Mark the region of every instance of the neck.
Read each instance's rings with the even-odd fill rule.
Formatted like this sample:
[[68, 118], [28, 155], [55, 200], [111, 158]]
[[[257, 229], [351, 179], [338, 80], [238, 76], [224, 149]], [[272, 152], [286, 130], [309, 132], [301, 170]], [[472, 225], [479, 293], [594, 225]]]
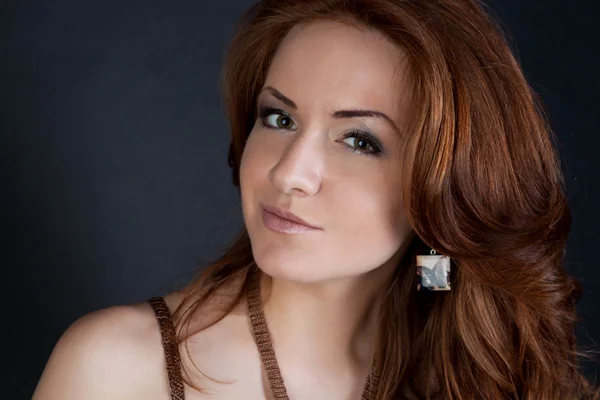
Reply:
[[279, 361], [292, 360], [295, 365], [334, 367], [342, 365], [370, 365], [374, 353], [375, 339], [378, 329], [378, 314], [394, 271], [402, 254], [400, 250], [388, 263], [363, 275], [316, 283], [307, 283], [287, 280], [280, 278], [262, 278], [262, 296], [264, 300], [264, 312]]

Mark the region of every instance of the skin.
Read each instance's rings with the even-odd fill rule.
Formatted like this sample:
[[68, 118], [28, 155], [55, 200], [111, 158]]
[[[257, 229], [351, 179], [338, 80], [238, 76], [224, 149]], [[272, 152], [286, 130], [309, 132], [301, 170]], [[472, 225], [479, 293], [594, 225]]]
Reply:
[[[264, 285], [265, 311], [280, 366], [290, 399], [359, 399], [372, 358], [376, 323], [374, 316], [389, 278], [414, 233], [407, 222], [401, 201], [400, 163], [406, 99], [403, 53], [379, 34], [334, 22], [320, 22], [294, 27], [277, 52], [258, 100], [258, 107], [280, 108], [285, 114], [263, 112], [257, 120], [245, 148], [240, 172], [243, 214], [257, 265], [272, 278], [270, 286]], [[67, 330], [54, 349], [34, 395], [33, 400], [106, 399], [170, 399], [159, 330], [152, 310], [144, 303], [132, 305], [108, 308], [82, 317]], [[271, 396], [248, 325], [244, 303], [218, 323], [190, 338], [188, 353], [182, 348], [182, 360], [190, 373], [190, 378], [213, 396], [186, 389], [186, 399], [265, 399]], [[320, 229], [303, 234], [293, 235], [273, 232], [265, 227], [261, 219], [262, 202], [289, 210]], [[387, 116], [333, 117], [335, 110], [374, 110]], [[376, 146], [348, 134], [354, 129], [371, 133], [377, 142]], [[208, 321], [218, 305], [197, 316], [195, 325]], [[171, 311], [180, 303], [178, 292], [165, 296]], [[211, 378], [233, 382], [219, 385], [196, 372], [192, 362]], [[296, 103], [294, 108], [281, 95]], [[367, 153], [383, 151], [373, 157]]]

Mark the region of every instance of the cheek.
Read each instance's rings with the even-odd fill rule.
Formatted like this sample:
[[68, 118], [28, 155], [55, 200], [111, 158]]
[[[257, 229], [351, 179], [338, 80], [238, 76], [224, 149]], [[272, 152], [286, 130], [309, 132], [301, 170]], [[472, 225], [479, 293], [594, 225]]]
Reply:
[[260, 127], [258, 121], [257, 124], [250, 133], [246, 142], [242, 156], [242, 160], [247, 159], [248, 162], [252, 164], [263, 163], [268, 158], [273, 158], [280, 154], [282, 150], [281, 146], [282, 142], [279, 138], [278, 134], [274, 133], [266, 128]]
[[347, 258], [357, 265], [369, 265], [373, 267], [383, 264], [394, 254], [410, 232], [403, 210], [399, 205], [400, 189], [387, 183], [362, 180], [359, 184], [350, 185], [336, 193], [337, 201], [334, 213], [336, 224], [336, 233], [331, 236], [335, 243], [334, 247], [347, 255]]
[[240, 167], [240, 182], [243, 192], [245, 187], [251, 186], [256, 184], [256, 180], [260, 177], [263, 172], [264, 167], [261, 165], [265, 163], [264, 151], [262, 155], [255, 135], [251, 134], [246, 143], [242, 156]]
[[256, 212], [259, 201], [264, 199], [257, 198], [257, 195], [269, 192], [269, 173], [272, 163], [271, 156], [272, 152], [265, 145], [264, 140], [260, 138], [260, 133], [253, 134], [248, 137], [242, 156], [240, 166], [240, 185], [241, 203], [246, 224], [251, 226], [253, 221], [257, 218]]

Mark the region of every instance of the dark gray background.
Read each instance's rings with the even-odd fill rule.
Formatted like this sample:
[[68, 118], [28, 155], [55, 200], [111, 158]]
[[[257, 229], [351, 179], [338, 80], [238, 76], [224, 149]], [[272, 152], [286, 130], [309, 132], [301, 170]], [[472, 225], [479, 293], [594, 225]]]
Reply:
[[[190, 277], [198, 263], [216, 256], [242, 225], [239, 203], [227, 165], [228, 127], [220, 105], [218, 78], [225, 47], [242, 12], [253, 0], [172, 2], [164, 1], [4, 1], [0, 7], [0, 212], [3, 286], [2, 349], [2, 390], [12, 398], [29, 399], [52, 348], [68, 325], [87, 312], [112, 305], [142, 301], [153, 295], [165, 293]], [[508, 32], [532, 87], [541, 94], [561, 144], [574, 222], [568, 248], [570, 273], [581, 278], [586, 290], [579, 307], [583, 322], [578, 334], [583, 345], [600, 338], [600, 327], [595, 306], [599, 299], [600, 274], [596, 260], [597, 228], [600, 224], [598, 168], [600, 85], [598, 70], [600, 49], [595, 21], [594, 1], [498, 0], [491, 4]], [[597, 364], [588, 363], [585, 367], [589, 375], [600, 372]]]

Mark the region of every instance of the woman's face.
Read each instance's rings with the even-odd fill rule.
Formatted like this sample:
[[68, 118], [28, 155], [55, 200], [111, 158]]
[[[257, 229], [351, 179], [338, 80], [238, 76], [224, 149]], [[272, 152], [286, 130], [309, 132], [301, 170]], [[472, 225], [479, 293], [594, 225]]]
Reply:
[[[249, 137], [242, 157], [240, 176], [243, 214], [257, 265], [268, 275], [297, 281], [316, 282], [338, 278], [358, 276], [386, 264], [396, 263], [399, 249], [413, 231], [407, 223], [401, 200], [401, 158], [403, 113], [408, 95], [404, 87], [402, 52], [377, 33], [364, 31], [337, 22], [320, 22], [293, 29], [280, 46], [269, 69], [265, 84], [257, 100], [258, 117]], [[295, 214], [309, 224], [320, 228], [296, 233], [275, 231], [268, 227], [278, 222], [272, 218], [263, 219], [263, 205], [273, 206]]]

